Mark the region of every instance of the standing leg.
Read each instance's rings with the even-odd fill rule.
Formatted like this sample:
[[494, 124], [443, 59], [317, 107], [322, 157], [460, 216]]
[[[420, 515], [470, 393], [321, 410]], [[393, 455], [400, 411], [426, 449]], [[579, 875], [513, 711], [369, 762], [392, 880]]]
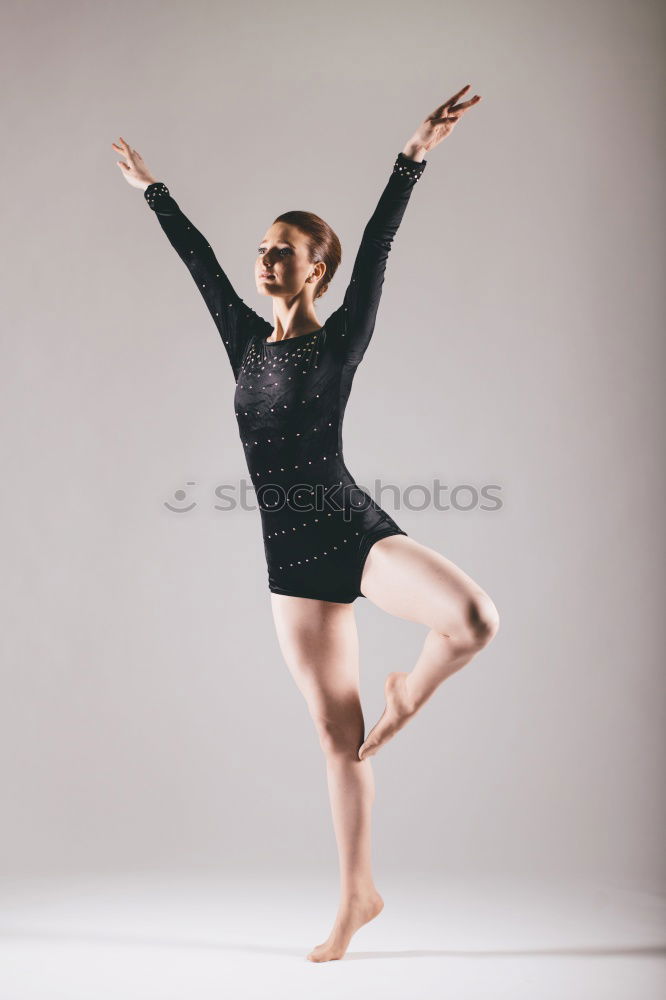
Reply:
[[361, 585], [363, 595], [388, 613], [426, 625], [429, 629], [420, 657], [410, 673], [394, 672], [388, 675], [385, 684], [386, 708], [378, 723], [374, 726], [359, 751], [359, 759], [363, 760], [375, 753], [412, 718], [443, 681], [470, 661], [495, 635], [499, 627], [499, 615], [491, 598], [462, 570], [441, 554], [404, 535], [396, 535], [378, 540], [369, 551], [364, 567]]
[[358, 749], [363, 739], [364, 725], [359, 686], [358, 640], [353, 605], [270, 594], [278, 641], [286, 663], [305, 701], [316, 728], [325, 760], [330, 801], [340, 868], [340, 903], [334, 926], [327, 940], [313, 949], [307, 958], [316, 962], [342, 958], [355, 931], [382, 911], [383, 901], [374, 884], [371, 861], [371, 811], [375, 796], [374, 779], [370, 762], [358, 760]]

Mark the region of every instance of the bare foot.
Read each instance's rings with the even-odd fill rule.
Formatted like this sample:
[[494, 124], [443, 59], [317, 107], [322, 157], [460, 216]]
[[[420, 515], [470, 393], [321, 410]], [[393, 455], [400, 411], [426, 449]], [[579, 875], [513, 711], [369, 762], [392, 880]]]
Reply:
[[340, 959], [344, 956], [352, 936], [361, 926], [367, 923], [379, 914], [384, 907], [383, 899], [375, 889], [366, 895], [352, 897], [341, 904], [332, 930], [327, 940], [313, 949], [311, 953], [307, 955], [307, 959], [314, 962], [321, 962]]
[[384, 689], [386, 701], [386, 706], [383, 714], [366, 738], [358, 752], [358, 757], [361, 761], [373, 755], [400, 730], [415, 713], [411, 698], [407, 689], [407, 682], [408, 672], [393, 672], [387, 676]]

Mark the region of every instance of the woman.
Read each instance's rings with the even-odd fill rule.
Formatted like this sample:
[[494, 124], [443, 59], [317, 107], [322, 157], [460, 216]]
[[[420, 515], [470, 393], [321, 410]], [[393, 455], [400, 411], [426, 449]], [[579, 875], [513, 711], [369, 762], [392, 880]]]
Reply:
[[[316, 962], [342, 958], [355, 931], [383, 910], [383, 902], [375, 886], [371, 868], [371, 811], [375, 783], [369, 758], [409, 721], [445, 679], [466, 664], [497, 633], [499, 613], [485, 591], [447, 558], [412, 539], [354, 481], [343, 461], [341, 425], [354, 374], [372, 336], [389, 251], [415, 184], [427, 166], [424, 154], [438, 145], [480, 97], [457, 104], [469, 84], [425, 118], [399, 154], [378, 204], [365, 229], [342, 305], [321, 326], [313, 304], [325, 292], [340, 261], [340, 243], [326, 222], [311, 212], [292, 211], [279, 216], [264, 234], [254, 263], [257, 291], [273, 300], [273, 324], [262, 319], [239, 298], [204, 237], [181, 212], [165, 185], [150, 174], [141, 156], [122, 139], [111, 146], [126, 159], [117, 163], [130, 186], [140, 188], [172, 245], [188, 267], [217, 326], [236, 378], [235, 411], [260, 510], [273, 616], [282, 653], [315, 723], [325, 760], [341, 873], [341, 902], [331, 934], [306, 957]], [[422, 653], [411, 672], [391, 672], [385, 681], [385, 712], [365, 740], [359, 685], [358, 646], [353, 601], [361, 595], [389, 613], [428, 627]]]

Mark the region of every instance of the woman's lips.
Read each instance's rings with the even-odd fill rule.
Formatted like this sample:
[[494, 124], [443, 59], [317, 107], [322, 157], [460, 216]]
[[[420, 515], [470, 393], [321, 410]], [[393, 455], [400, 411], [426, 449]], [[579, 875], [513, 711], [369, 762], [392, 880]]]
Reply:
[[272, 278], [276, 277], [272, 274], [266, 273], [261, 273], [258, 277], [265, 279]]

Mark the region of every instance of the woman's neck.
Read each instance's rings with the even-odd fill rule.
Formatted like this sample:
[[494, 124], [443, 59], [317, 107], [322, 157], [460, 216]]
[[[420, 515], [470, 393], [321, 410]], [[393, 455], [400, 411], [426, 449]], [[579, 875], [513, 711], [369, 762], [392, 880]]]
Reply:
[[321, 328], [321, 324], [318, 319], [311, 303], [295, 302], [289, 308], [283, 300], [274, 300], [273, 330], [268, 339], [272, 342], [300, 336], [312, 332]]

